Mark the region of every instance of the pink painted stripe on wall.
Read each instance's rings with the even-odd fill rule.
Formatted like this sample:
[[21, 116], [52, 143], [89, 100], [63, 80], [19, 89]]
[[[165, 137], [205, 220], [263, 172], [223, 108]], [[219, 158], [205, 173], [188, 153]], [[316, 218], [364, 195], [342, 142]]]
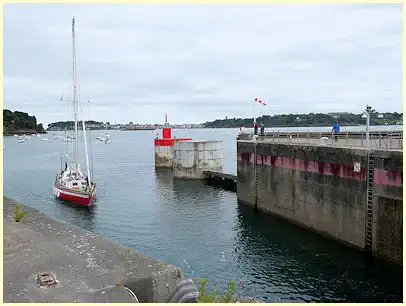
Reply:
[[[318, 161], [303, 160], [289, 157], [271, 156], [267, 156], [257, 155], [257, 164], [262, 165], [272, 165], [279, 168], [290, 169], [294, 169], [298, 171], [304, 171], [345, 178], [365, 181], [366, 177], [366, 169], [361, 167], [360, 172], [354, 172], [352, 166], [330, 163], [325, 163]], [[376, 168], [374, 170], [374, 183], [378, 185], [384, 185], [403, 186], [402, 176], [402, 172], [398, 171], [392, 171]], [[247, 153], [249, 156], [249, 163], [254, 164], [254, 153]], [[238, 153], [238, 160], [243, 161], [242, 153]]]
[[403, 186], [403, 176], [402, 178], [403, 173], [399, 171], [392, 171], [378, 168], [374, 168], [374, 184], [383, 185], [389, 185], [401, 187]]
[[325, 163], [317, 161], [310, 161], [287, 157], [283, 157], [265, 156], [257, 155], [257, 163], [259, 164], [272, 165], [279, 168], [290, 169], [294, 169], [298, 171], [304, 171], [322, 174], [332, 176], [338, 176], [344, 178], [354, 179], [359, 180], [365, 180], [365, 175], [366, 173], [365, 168], [361, 168], [361, 172], [354, 172], [353, 167], [340, 164], [335, 164]]

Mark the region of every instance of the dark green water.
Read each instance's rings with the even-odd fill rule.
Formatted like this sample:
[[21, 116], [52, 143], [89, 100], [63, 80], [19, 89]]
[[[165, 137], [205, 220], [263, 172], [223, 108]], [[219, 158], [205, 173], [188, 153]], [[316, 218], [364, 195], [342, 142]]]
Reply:
[[[133, 247], [139, 251], [182, 268], [187, 276], [198, 277], [207, 277], [210, 285], [220, 282], [223, 288], [229, 280], [236, 280], [237, 292], [246, 295], [259, 297], [269, 301], [326, 301], [379, 302], [402, 301], [402, 268], [390, 263], [365, 257], [363, 253], [304, 230], [279, 219], [259, 213], [237, 203], [236, 194], [207, 186], [200, 182], [174, 180], [168, 171], [154, 172], [153, 138], [155, 134], [150, 131], [134, 132], [112, 132], [113, 143], [107, 145], [96, 140], [95, 136], [101, 136], [105, 132], [93, 132], [92, 145], [98, 191], [97, 208], [91, 212], [65, 205], [54, 199], [51, 189], [60, 163], [60, 152], [62, 143], [48, 136], [50, 142], [42, 142], [36, 136], [24, 143], [18, 143], [14, 137], [4, 137], [4, 194], [47, 213], [122, 244]], [[195, 139], [223, 139], [224, 171], [236, 173], [236, 130], [217, 130], [190, 130], [174, 131], [177, 137], [191, 136]], [[240, 285], [240, 280], [244, 280], [244, 289]]]

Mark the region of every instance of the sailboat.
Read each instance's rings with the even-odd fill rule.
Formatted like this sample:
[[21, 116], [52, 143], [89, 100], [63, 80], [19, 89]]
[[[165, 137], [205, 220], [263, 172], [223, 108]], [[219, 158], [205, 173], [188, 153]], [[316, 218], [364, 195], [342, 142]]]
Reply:
[[75, 203], [84, 206], [91, 206], [96, 197], [96, 184], [92, 179], [89, 164], [85, 122], [82, 113], [82, 123], [86, 165], [86, 177], [83, 173], [79, 162], [78, 149], [78, 110], [79, 106], [77, 85], [78, 81], [78, 77], [76, 69], [75, 26], [75, 18], [73, 18], [72, 23], [73, 69], [73, 101], [75, 134], [74, 141], [74, 159], [72, 163], [68, 164], [68, 154], [65, 154], [65, 165], [63, 169], [61, 166], [61, 171], [57, 173], [53, 189], [54, 195], [58, 198], [65, 201]]
[[108, 133], [107, 124], [106, 126], [105, 135], [105, 139], [108, 140], [110, 139], [110, 134]]

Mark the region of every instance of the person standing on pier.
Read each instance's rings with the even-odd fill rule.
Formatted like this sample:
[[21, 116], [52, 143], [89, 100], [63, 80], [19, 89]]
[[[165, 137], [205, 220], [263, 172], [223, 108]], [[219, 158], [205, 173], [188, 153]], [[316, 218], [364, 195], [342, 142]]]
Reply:
[[261, 122], [261, 127], [260, 132], [261, 136], [265, 136], [264, 128], [265, 129], [263, 122], [262, 124]]
[[258, 133], [258, 125], [256, 121], [254, 121], [254, 135], [257, 135]]
[[336, 120], [333, 126], [332, 131], [334, 135], [334, 138], [337, 143], [338, 140], [338, 135], [340, 131], [340, 127], [338, 122]]

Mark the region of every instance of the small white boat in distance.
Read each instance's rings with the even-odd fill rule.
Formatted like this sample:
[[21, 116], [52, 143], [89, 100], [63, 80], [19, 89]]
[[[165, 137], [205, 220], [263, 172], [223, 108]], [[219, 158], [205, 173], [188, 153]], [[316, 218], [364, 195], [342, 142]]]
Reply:
[[25, 141], [23, 138], [18, 136], [17, 139], [18, 142], [20, 143], [24, 143]]
[[72, 138], [68, 136], [68, 137], [63, 138], [62, 141], [67, 142], [73, 142], [74, 140], [74, 138]]

